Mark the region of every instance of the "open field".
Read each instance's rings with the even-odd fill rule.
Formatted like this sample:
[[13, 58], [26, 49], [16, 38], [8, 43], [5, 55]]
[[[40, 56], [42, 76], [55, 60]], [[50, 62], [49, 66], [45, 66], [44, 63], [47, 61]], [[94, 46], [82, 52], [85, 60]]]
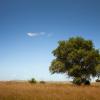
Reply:
[[68, 84], [49, 84], [51, 83], [43, 84], [32, 84], [25, 82], [0, 82], [0, 100], [100, 100], [100, 87], [99, 85], [85, 86], [76, 86]]

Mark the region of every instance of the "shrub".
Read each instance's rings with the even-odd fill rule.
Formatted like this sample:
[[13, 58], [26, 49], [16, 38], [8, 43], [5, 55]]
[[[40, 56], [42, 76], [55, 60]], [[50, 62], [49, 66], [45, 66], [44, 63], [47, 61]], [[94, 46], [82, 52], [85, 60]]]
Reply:
[[88, 80], [87, 79], [84, 83], [84, 85], [90, 85], [90, 81]]
[[47, 82], [44, 81], [40, 81], [41, 84], [45, 84]]
[[81, 85], [82, 81], [81, 82], [81, 78], [74, 78], [73, 83], [77, 85]]
[[98, 80], [97, 78], [96, 82], [100, 82], [99, 78]]
[[36, 78], [31, 78], [33, 79], [29, 80], [29, 83], [33, 83], [31, 84], [36, 83], [37, 83], [35, 79]]
[[90, 85], [90, 81], [85, 79], [82, 79], [79, 77], [75, 78], [74, 77], [73, 83], [77, 85]]

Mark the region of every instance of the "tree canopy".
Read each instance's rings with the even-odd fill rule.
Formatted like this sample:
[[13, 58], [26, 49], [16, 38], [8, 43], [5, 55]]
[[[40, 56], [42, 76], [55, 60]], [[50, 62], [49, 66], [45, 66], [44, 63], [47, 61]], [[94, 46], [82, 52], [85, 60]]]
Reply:
[[55, 59], [53, 60], [49, 69], [52, 74], [55, 73], [65, 73], [69, 76], [73, 78], [73, 83], [74, 81], [77, 85], [77, 80], [78, 80], [80, 84], [84, 82], [85, 79], [85, 81], [90, 79], [90, 76], [96, 77], [94, 76], [100, 75], [99, 73], [98, 75], [98, 69], [100, 69], [100, 65], [97, 69], [97, 67], [99, 64], [100, 60], [100, 56], [99, 49], [96, 49], [94, 46], [92, 41], [91, 40], [87, 40], [81, 37], [73, 37], [68, 40], [63, 40], [58, 42], [58, 47], [52, 52], [55, 57]]

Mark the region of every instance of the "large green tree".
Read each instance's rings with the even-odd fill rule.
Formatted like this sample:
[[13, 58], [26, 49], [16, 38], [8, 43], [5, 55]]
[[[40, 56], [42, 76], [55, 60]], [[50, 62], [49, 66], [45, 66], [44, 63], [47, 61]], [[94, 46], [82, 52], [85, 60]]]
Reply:
[[91, 40], [87, 40], [81, 37], [73, 37], [68, 40], [59, 41], [58, 43], [58, 47], [52, 52], [55, 57], [55, 59], [53, 60], [49, 69], [52, 74], [55, 73], [65, 73], [69, 76], [73, 78], [73, 82], [77, 84], [80, 84], [86, 82], [88, 79], [88, 83], [89, 81], [91, 76], [95, 77], [95, 76], [99, 75], [96, 69], [96, 68], [98, 65], [100, 61], [100, 54], [98, 49], [95, 49], [95, 48], [92, 41]]

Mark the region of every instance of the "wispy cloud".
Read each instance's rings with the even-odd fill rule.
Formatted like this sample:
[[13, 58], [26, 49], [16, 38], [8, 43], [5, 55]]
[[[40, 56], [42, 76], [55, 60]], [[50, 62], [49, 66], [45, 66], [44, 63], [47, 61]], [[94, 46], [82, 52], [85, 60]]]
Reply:
[[53, 35], [53, 33], [49, 33], [48, 32], [47, 37], [52, 37]]
[[34, 37], [39, 35], [36, 33], [30, 32], [26, 34], [30, 37]]
[[53, 35], [51, 33], [41, 32], [30, 32], [26, 34], [30, 37], [34, 37], [43, 36], [51, 37]]
[[47, 33], [43, 32], [40, 32], [40, 35], [45, 35]]

